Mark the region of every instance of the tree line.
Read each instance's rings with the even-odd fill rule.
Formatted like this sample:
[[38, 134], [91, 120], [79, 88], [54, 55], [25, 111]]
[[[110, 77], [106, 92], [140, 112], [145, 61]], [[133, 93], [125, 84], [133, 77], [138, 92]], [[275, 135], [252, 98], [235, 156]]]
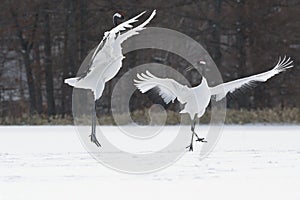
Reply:
[[[300, 12], [300, 0], [175, 0], [159, 1], [125, 0], [121, 1], [97, 0], [84, 1], [78, 0], [55, 0], [51, 1], [41, 0], [4, 0], [0, 6], [2, 11], [0, 15], [0, 111], [1, 117], [10, 116], [19, 116], [24, 114], [65, 115], [70, 115], [72, 106], [72, 88], [63, 83], [63, 79], [75, 76], [81, 63], [90, 50], [94, 48], [102, 38], [104, 32], [113, 28], [112, 15], [117, 11], [124, 13], [127, 19], [145, 10], [150, 11], [157, 8], [157, 16], [152, 20], [151, 25], [175, 30], [183, 33], [191, 37], [203, 45], [214, 60], [223, 77], [224, 81], [228, 81], [270, 69], [276, 62], [279, 57], [285, 54], [292, 57], [296, 66], [300, 60], [299, 54], [300, 50], [300, 22], [298, 16]], [[228, 107], [237, 109], [241, 108], [286, 107], [299, 107], [299, 68], [296, 67], [287, 73], [283, 74], [264, 84], [259, 85], [255, 90], [249, 90], [245, 94], [229, 100]], [[187, 67], [187, 62], [179, 62], [180, 58], [163, 51], [146, 51], [132, 52], [127, 55], [122, 69], [114, 79], [107, 83], [99, 108], [102, 113], [110, 113], [110, 96], [117, 79], [130, 68], [142, 63], [157, 62], [171, 66], [179, 71]], [[131, 110], [141, 109], [150, 102], [151, 98], [145, 95], [140, 97], [138, 101], [131, 101]], [[187, 80], [195, 81], [199, 78], [191, 73], [186, 73]]]

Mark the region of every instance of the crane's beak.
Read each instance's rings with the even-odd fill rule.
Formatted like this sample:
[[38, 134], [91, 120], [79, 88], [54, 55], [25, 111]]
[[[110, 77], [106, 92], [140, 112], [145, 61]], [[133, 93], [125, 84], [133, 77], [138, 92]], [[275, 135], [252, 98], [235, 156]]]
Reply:
[[[203, 65], [206, 65], [206, 62], [202, 60], [201, 60], [197, 62], [196, 61], [196, 65], [201, 65], [199, 66]], [[185, 69], [187, 70], [185, 71], [190, 71], [191, 70], [195, 68], [193, 67], [195, 66], [191, 65]]]
[[201, 61], [200, 59], [199, 64], [204, 65], [206, 65], [206, 62], [202, 60]]

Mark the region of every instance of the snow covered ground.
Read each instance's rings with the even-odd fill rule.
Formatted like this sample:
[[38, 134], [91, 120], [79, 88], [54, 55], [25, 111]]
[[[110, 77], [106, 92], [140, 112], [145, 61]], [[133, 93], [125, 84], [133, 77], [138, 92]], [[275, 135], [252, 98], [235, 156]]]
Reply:
[[213, 152], [205, 160], [199, 161], [197, 152], [188, 152], [180, 160], [170, 167], [155, 173], [143, 175], [133, 175], [116, 172], [101, 165], [86, 152], [81, 145], [75, 129], [70, 126], [0, 126], [0, 200], [13, 199], [31, 200], [38, 199], [150, 199], [266, 199], [300, 199], [300, 126], [280, 125], [248, 125], [246, 126], [225, 126], [220, 140]]

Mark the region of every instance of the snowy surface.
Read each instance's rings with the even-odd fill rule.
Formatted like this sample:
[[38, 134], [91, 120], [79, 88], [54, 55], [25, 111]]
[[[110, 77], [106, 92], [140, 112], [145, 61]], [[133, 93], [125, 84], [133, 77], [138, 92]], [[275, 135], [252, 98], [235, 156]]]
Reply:
[[300, 126], [278, 125], [269, 126], [257, 125], [248, 125], [246, 126], [225, 126], [222, 136], [213, 153], [203, 160], [199, 161], [197, 152], [187, 153], [171, 167], [155, 173], [143, 175], [132, 175], [117, 172], [103, 166], [93, 159], [83, 148], [75, 130], [72, 126], [59, 126], [55, 127], [45, 126], [32, 127], [28, 126], [0, 126], [0, 200], [13, 199], [26, 199], [30, 200], [39, 199], [149, 199], [247, 199], [300, 199]]

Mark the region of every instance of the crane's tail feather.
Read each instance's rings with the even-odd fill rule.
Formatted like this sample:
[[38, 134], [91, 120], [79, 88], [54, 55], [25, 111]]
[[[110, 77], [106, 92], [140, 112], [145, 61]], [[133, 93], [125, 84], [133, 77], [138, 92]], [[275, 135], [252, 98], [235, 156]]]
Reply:
[[77, 77], [73, 78], [69, 78], [64, 80], [64, 84], [65, 83], [69, 85], [74, 87], [77, 82], [78, 82], [79, 78]]
[[276, 70], [278, 74], [279, 73], [288, 69], [294, 67], [294, 65], [292, 65], [293, 61], [289, 56], [287, 59], [286, 54], [282, 60], [280, 56], [279, 59], [279, 61], [278, 62], [274, 68], [275, 72]]

